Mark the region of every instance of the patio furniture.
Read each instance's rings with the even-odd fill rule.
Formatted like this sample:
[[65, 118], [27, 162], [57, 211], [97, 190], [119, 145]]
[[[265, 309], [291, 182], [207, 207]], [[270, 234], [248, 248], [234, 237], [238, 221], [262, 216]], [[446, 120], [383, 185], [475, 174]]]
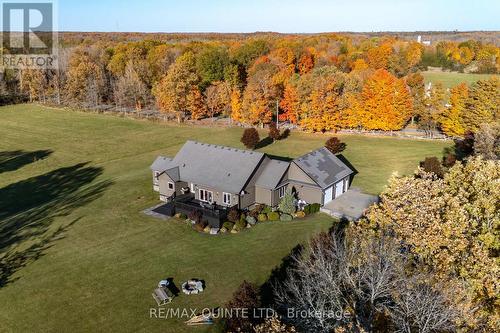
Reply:
[[187, 281], [183, 283], [181, 288], [184, 294], [189, 295], [197, 294], [203, 292], [204, 288], [203, 289], [203, 284], [201, 281], [192, 279]]
[[158, 306], [162, 306], [167, 304], [171, 302], [173, 299], [174, 295], [166, 288], [158, 287], [153, 291], [152, 295], [156, 302], [157, 302]]

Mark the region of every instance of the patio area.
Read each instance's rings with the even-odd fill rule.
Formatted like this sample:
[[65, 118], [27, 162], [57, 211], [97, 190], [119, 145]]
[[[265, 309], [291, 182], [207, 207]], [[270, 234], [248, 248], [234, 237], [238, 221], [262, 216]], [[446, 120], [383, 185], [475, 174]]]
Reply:
[[338, 198], [328, 203], [323, 207], [322, 206], [321, 211], [330, 215], [337, 218], [345, 218], [349, 220], [356, 220], [360, 218], [368, 207], [379, 200], [378, 196], [371, 195], [363, 193], [360, 189], [355, 188], [351, 188]]

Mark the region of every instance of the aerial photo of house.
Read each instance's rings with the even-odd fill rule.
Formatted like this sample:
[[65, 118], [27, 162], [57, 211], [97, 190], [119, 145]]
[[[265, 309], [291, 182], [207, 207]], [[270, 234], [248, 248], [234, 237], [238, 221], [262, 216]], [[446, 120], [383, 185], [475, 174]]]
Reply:
[[500, 332], [500, 36], [500, 0], [343, 1], [339, 0], [255, 1], [1, 0], [0, 67], [0, 333], [118, 332], [123, 333], [467, 333]]

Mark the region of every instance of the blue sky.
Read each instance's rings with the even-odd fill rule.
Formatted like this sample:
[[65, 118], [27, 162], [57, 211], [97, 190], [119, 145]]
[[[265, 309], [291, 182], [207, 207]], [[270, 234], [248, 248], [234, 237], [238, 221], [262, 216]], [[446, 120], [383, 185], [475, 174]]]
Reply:
[[286, 1], [268, 0], [180, 0], [176, 1], [144, 0], [140, 1], [118, 0], [58, 0], [59, 31], [127, 31], [150, 32], [248, 32], [261, 31], [294, 32], [360, 31], [468, 30], [500, 30], [500, 0], [494, 0], [329, 0], [290, 0]]

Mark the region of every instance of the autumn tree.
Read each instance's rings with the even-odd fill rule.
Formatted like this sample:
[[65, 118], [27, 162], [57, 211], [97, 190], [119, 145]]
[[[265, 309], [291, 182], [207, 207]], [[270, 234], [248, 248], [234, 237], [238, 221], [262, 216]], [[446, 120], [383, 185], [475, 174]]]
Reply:
[[31, 69], [27, 68], [20, 71], [19, 80], [19, 86], [21, 91], [28, 94], [30, 103], [38, 99], [43, 101], [45, 98], [45, 93], [47, 86], [47, 81], [46, 76], [44, 70], [36, 69]]
[[466, 103], [466, 111], [463, 115], [463, 121], [465, 128], [474, 132], [477, 130], [482, 123], [489, 123], [494, 121], [500, 119], [500, 78], [495, 76], [487, 80], [482, 80], [473, 84], [469, 91], [469, 97]]
[[213, 117], [218, 114], [230, 115], [231, 106], [231, 89], [228, 83], [224, 82], [217, 81], [208, 87], [205, 91], [206, 102], [208, 111], [208, 116]]
[[201, 83], [202, 88], [208, 86], [212, 83], [218, 81], [222, 81], [224, 78], [225, 69], [229, 62], [229, 57], [228, 53], [226, 49], [222, 47], [210, 46], [201, 51], [196, 58], [196, 67], [199, 75], [201, 79]]
[[187, 104], [186, 105], [186, 109], [190, 114], [192, 119], [197, 120], [201, 119], [207, 116], [210, 116], [205, 99], [203, 95], [197, 86], [193, 85], [188, 95], [186, 100]]
[[283, 97], [280, 101], [280, 107], [284, 112], [278, 117], [282, 121], [289, 121], [294, 124], [295, 124], [299, 121], [300, 103], [297, 88], [292, 82], [285, 85]]
[[345, 150], [346, 146], [346, 144], [342, 142], [336, 137], [330, 137], [325, 143], [325, 147], [333, 154], [337, 154]]
[[464, 83], [458, 85], [451, 89], [450, 100], [450, 107], [445, 109], [442, 115], [441, 120], [441, 128], [446, 135], [455, 137], [459, 137], [464, 135], [465, 131], [463, 120], [464, 114], [466, 111], [466, 103], [468, 99], [469, 90], [467, 85]]
[[241, 102], [241, 93], [239, 89], [234, 89], [231, 93], [231, 101], [230, 99], [231, 112], [230, 117], [231, 115], [231, 119], [237, 122], [241, 122], [242, 120], [242, 116], [241, 111], [242, 107]]
[[185, 54], [177, 58], [174, 64], [171, 65], [167, 73], [153, 88], [153, 94], [155, 97], [160, 111], [176, 115], [178, 122], [180, 122], [183, 116], [189, 112], [188, 107], [188, 99], [193, 90], [199, 82], [199, 78], [196, 72], [195, 63], [195, 58], [193, 52], [186, 52]]
[[444, 112], [445, 112], [445, 92], [443, 86], [440, 82], [438, 82], [431, 86], [426, 93], [424, 102], [425, 106], [422, 112], [419, 116], [419, 126], [426, 131], [427, 136], [432, 137], [433, 133], [437, 128]]
[[[465, 164], [457, 163], [440, 179], [433, 174], [419, 170], [415, 176], [393, 177], [390, 181], [386, 191], [381, 195], [381, 202], [370, 210], [366, 221], [371, 228], [380, 232], [393, 234], [408, 246], [421, 263], [425, 264], [443, 279], [448, 280], [457, 276], [465, 280], [472, 304], [465, 324], [475, 327], [489, 327], [486, 331], [495, 330], [499, 318], [494, 304], [498, 304], [500, 292], [497, 278], [500, 267], [496, 256], [499, 246], [499, 213], [498, 198], [500, 194], [498, 183], [500, 179], [500, 169], [497, 161], [486, 161], [479, 157], [469, 159]], [[463, 302], [464, 307], [469, 306]]]
[[274, 75], [277, 73], [278, 68], [274, 65], [264, 60], [263, 62], [257, 63], [252, 67], [249, 73], [248, 83], [243, 95], [242, 110], [242, 117], [244, 121], [250, 124], [268, 124], [272, 119], [276, 104], [277, 99], [279, 95], [279, 90], [273, 80]]
[[415, 117], [423, 114], [425, 109], [425, 83], [423, 75], [419, 72], [415, 73], [408, 74], [405, 78], [406, 85], [408, 86], [412, 100], [413, 107], [412, 118], [412, 124]]
[[[394, 327], [402, 331], [427, 333], [454, 330], [461, 315], [459, 307], [453, 301], [458, 290], [453, 283], [438, 283], [433, 276], [420, 273], [418, 269], [411, 271], [412, 259], [398, 241], [386, 235], [379, 236], [355, 226], [350, 226], [343, 230], [335, 228], [329, 233], [322, 233], [311, 240], [308, 247], [297, 254], [292, 254], [291, 264], [283, 280], [276, 284], [275, 291], [276, 306], [284, 318], [299, 330], [306, 332], [358, 332], [393, 331]], [[290, 315], [298, 312], [326, 314], [337, 313], [341, 316], [304, 316]]]
[[243, 282], [234, 293], [230, 301], [226, 304], [225, 308], [235, 311], [241, 311], [241, 309], [247, 309], [249, 316], [238, 316], [240, 315], [230, 316], [225, 321], [225, 328], [227, 332], [253, 332], [252, 326], [255, 324], [255, 317], [257, 313], [255, 311], [260, 305], [259, 291], [254, 285], [244, 280]]
[[384, 69], [380, 69], [368, 78], [363, 88], [361, 95], [361, 105], [363, 114], [361, 119], [362, 125], [365, 129], [374, 130], [399, 130], [404, 126], [410, 117], [412, 112], [412, 100], [403, 80], [396, 78]]
[[85, 48], [81, 47], [73, 52], [70, 58], [66, 87], [66, 91], [70, 99], [78, 103], [93, 106], [99, 105], [107, 93], [106, 75], [100, 54], [102, 51], [95, 47], [91, 48]]
[[272, 139], [273, 141], [274, 142], [281, 139], [281, 134], [275, 122], [271, 122], [269, 125], [269, 128], [268, 137]]
[[125, 107], [133, 107], [137, 109], [141, 109], [145, 105], [149, 103], [151, 99], [150, 91], [133, 68], [132, 64], [128, 64], [125, 69], [124, 73], [118, 77], [115, 87], [115, 100], [117, 105]]
[[368, 64], [369, 64], [371, 68], [376, 69], [387, 69], [388, 64], [390, 58], [393, 53], [393, 49], [391, 44], [388, 40], [375, 47], [369, 49], [367, 53]]
[[241, 138], [241, 141], [245, 146], [246, 147], [250, 149], [255, 149], [257, 145], [260, 141], [259, 133], [254, 127], [245, 129]]
[[481, 156], [485, 159], [492, 160], [500, 160], [500, 122], [495, 122], [490, 124], [482, 124], [474, 136], [474, 154]]
[[442, 178], [444, 174], [444, 172], [441, 164], [437, 157], [426, 157], [424, 161], [420, 162], [420, 167], [426, 172], [435, 174], [437, 177]]

